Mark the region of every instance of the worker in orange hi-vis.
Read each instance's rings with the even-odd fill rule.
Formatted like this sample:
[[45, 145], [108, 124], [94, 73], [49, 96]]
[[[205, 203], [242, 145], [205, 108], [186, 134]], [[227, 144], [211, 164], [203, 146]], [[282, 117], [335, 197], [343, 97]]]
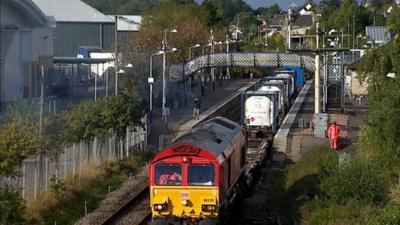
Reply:
[[340, 129], [339, 125], [336, 124], [336, 122], [332, 122], [334, 123], [329, 127], [328, 132], [328, 137], [330, 140], [330, 147], [335, 151], [337, 151], [338, 147], [338, 143], [340, 135]]

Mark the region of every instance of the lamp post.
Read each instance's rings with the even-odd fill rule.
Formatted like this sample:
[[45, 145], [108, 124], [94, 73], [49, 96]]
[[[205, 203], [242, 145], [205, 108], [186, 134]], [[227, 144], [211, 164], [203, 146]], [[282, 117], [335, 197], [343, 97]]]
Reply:
[[118, 94], [118, 74], [122, 74], [126, 72], [125, 71], [121, 69], [119, 69], [115, 74], [116, 78], [115, 76], [115, 96], [119, 95]]
[[225, 40], [226, 46], [226, 50], [227, 60], [226, 75], [226, 79], [230, 79], [230, 68], [229, 70], [230, 64], [230, 59], [229, 54], [230, 48], [229, 44], [231, 43], [235, 43], [237, 41], [234, 41], [230, 40], [229, 36], [227, 33], [225, 37], [226, 38], [226, 42]]
[[201, 46], [200, 44], [196, 44], [193, 46], [189, 47], [189, 49], [188, 62], [192, 57], [191, 56], [193, 55], [191, 54], [192, 52], [191, 53], [192, 49], [197, 48]]
[[[176, 50], [178, 49], [174, 48], [171, 50], [170, 51], [168, 46], [167, 39], [167, 34], [168, 28], [164, 29], [164, 37], [162, 42], [163, 60], [163, 70], [162, 74], [163, 79], [162, 92], [163, 95], [162, 100], [162, 114], [165, 122], [167, 122], [166, 103], [166, 56], [167, 52], [177, 51]], [[176, 31], [178, 30], [174, 29], [169, 32], [175, 33], [178, 32]]]
[[153, 56], [157, 56], [162, 54], [165, 52], [161, 51], [159, 51], [151, 55], [150, 58], [150, 66], [148, 82], [150, 86], [149, 95], [149, 117], [150, 123], [152, 123], [152, 119], [153, 103], [152, 99], [153, 91], [152, 86], [154, 82], [154, 79], [152, 75], [152, 60]]

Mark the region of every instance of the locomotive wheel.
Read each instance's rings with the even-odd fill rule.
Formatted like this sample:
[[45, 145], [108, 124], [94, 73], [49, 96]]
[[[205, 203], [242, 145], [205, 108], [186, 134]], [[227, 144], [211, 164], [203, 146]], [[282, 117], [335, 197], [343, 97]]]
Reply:
[[218, 223], [216, 219], [204, 219], [200, 221], [199, 224], [200, 225], [217, 225]]

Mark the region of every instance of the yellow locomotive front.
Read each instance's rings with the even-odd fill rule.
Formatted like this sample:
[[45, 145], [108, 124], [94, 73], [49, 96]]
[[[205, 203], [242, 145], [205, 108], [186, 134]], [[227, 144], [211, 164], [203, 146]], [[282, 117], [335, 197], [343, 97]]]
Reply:
[[219, 201], [219, 191], [217, 179], [217, 174], [218, 162], [213, 162], [205, 158], [197, 156], [184, 156], [176, 156], [163, 159], [154, 163], [150, 167], [150, 202], [153, 218], [153, 224], [215, 224], [218, 217]]

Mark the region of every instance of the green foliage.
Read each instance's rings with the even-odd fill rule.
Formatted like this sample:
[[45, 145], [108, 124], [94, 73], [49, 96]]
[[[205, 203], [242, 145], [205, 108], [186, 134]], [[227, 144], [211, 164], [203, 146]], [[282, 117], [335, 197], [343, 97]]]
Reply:
[[24, 209], [24, 205], [23, 200], [19, 197], [17, 193], [13, 193], [6, 190], [2, 188], [0, 188], [0, 225], [20, 225], [25, 224], [24, 218], [23, 217]]
[[327, 1], [323, 1], [320, 3], [322, 11], [322, 16], [320, 20], [322, 23], [322, 27], [326, 27], [326, 29], [334, 29], [338, 30], [342, 29], [346, 32], [348, 28], [352, 29], [353, 17], [355, 21], [356, 34], [362, 32], [363, 32], [365, 26], [371, 25], [372, 19], [372, 13], [368, 10], [359, 6], [355, 0], [346, 0], [342, 2], [335, 0], [331, 0]]
[[393, 5], [393, 9], [391, 14], [387, 22], [387, 25], [390, 31], [397, 35], [399, 35], [400, 33], [400, 22], [399, 18], [400, 14], [400, 10], [397, 6]]
[[325, 194], [328, 199], [340, 204], [348, 203], [353, 201], [380, 202], [384, 200], [387, 193], [386, 184], [380, 175], [380, 171], [366, 162], [362, 161], [357, 158], [350, 158], [342, 162], [340, 166], [339, 165], [337, 156], [331, 156], [322, 167], [320, 172], [321, 186], [320, 184], [321, 191]]
[[[150, 153], [139, 153], [129, 158], [117, 162], [113, 161], [107, 161], [99, 165], [90, 164], [86, 167], [82, 168], [84, 172], [73, 179], [65, 181], [53, 179], [52, 192], [28, 203], [26, 216], [27, 224], [34, 225], [53, 224], [57, 220], [58, 224], [73, 224], [84, 215], [84, 202], [87, 201], [88, 212], [95, 210], [108, 193], [109, 188], [113, 191], [117, 188], [132, 175], [133, 175], [151, 158]], [[58, 184], [56, 186], [56, 180]]]
[[40, 147], [40, 139], [38, 133], [38, 123], [34, 122], [31, 117], [22, 117], [18, 116], [13, 119], [10, 123], [5, 124], [0, 132], [0, 176], [6, 176], [16, 174], [21, 166], [22, 162], [28, 154], [32, 154], [38, 152]]
[[59, 198], [65, 193], [66, 189], [66, 185], [64, 181], [54, 176], [53, 176], [50, 181], [50, 190], [53, 195], [58, 199]]
[[282, 11], [278, 4], [276, 3], [268, 7], [262, 7], [258, 8], [255, 12], [256, 15], [260, 15], [265, 17], [268, 18], [269, 18], [275, 15], [280, 13]]
[[400, 224], [400, 207], [396, 205], [389, 204], [381, 210], [379, 212], [368, 224], [371, 225], [396, 225]]
[[146, 106], [146, 102], [141, 99], [136, 99], [125, 96], [115, 96], [113, 97], [103, 98], [97, 101], [90, 101], [84, 102], [74, 107], [69, 111], [65, 112], [63, 116], [65, 125], [64, 134], [66, 142], [70, 144], [79, 142], [82, 139], [88, 141], [92, 140], [94, 137], [103, 138], [109, 136], [109, 130], [112, 128], [116, 129], [119, 134], [123, 134], [128, 126], [141, 125], [141, 119], [144, 115]]
[[207, 25], [210, 27], [218, 26], [222, 26], [226, 25], [225, 11], [213, 1], [212, 1], [207, 0], [202, 3], [201, 7], [204, 9], [206, 21], [207, 21]]

